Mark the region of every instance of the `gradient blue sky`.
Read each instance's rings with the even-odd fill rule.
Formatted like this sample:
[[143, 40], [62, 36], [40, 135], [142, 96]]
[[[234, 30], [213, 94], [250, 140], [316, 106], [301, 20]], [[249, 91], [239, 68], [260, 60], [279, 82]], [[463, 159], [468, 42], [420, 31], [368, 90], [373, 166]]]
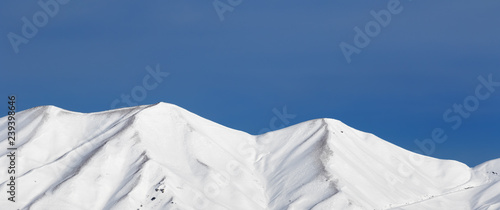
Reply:
[[40, 105], [53, 105], [73, 111], [88, 112], [108, 110], [115, 99], [119, 99], [121, 94], [129, 94], [148, 74], [144, 67], [160, 64], [160, 70], [171, 74], [155, 88], [147, 92], [147, 97], [138, 104], [152, 104], [162, 101], [175, 104], [223, 125], [255, 134], [268, 126], [274, 115], [272, 110], [287, 107], [288, 113], [297, 115], [289, 125], [317, 118], [331, 118], [338, 119], [357, 129], [373, 133], [386, 140], [412, 151], [420, 149], [414, 140], [430, 138], [433, 128], [443, 128], [448, 138], [446, 142], [437, 144], [431, 156], [446, 159], [455, 159], [472, 166], [488, 160], [500, 157], [500, 87], [485, 100], [481, 101], [478, 108], [455, 130], [443, 118], [443, 114], [456, 103], [462, 103], [467, 96], [474, 95], [479, 82], [477, 77], [492, 75], [494, 81], [500, 81], [500, 2], [492, 0], [479, 1], [461, 0], [432, 1], [428, 0], [415, 1], [401, 0], [402, 12], [392, 16], [390, 24], [381, 31], [360, 54], [353, 54], [351, 64], [347, 63], [339, 47], [340, 42], [353, 43], [355, 26], [362, 28], [373, 19], [369, 11], [386, 9], [389, 1], [352, 0], [348, 1], [255, 1], [245, 0], [232, 11], [224, 13], [224, 21], [220, 20], [211, 1], [133, 1], [127, 0], [97, 1], [70, 1], [59, 9], [28, 43], [19, 45], [19, 52], [15, 53], [7, 36], [11, 32], [22, 36], [22, 16], [31, 19], [42, 8], [34, 1], [19, 0], [0, 2], [0, 70], [0, 95], [6, 103], [8, 94], [17, 94], [19, 109], [23, 110]]

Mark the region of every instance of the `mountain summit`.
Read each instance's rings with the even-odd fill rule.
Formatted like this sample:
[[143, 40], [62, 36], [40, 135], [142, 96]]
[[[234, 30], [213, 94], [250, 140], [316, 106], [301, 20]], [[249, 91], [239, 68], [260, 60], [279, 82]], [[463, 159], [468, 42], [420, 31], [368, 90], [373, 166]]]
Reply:
[[[500, 210], [500, 159], [489, 161], [473, 168], [456, 161], [435, 159], [410, 152], [370, 134], [356, 130], [339, 121], [331, 119], [312, 120], [283, 129], [257, 136], [231, 129], [205, 119], [177, 106], [165, 103], [86, 114], [72, 112], [52, 106], [37, 107], [17, 113], [16, 130], [18, 134], [16, 141], [16, 203], [8, 201], [9, 179], [8, 169], [10, 152], [6, 136], [1, 138], [0, 145], [0, 172], [0, 191], [3, 195], [0, 203], [1, 209], [161, 209], [184, 210], [204, 209], [213, 210], [252, 210], [267, 209], [278, 210], [381, 209], [473, 209]], [[7, 116], [0, 119], [0, 125], [7, 125]], [[1, 126], [0, 133], [8, 133], [6, 126]]]

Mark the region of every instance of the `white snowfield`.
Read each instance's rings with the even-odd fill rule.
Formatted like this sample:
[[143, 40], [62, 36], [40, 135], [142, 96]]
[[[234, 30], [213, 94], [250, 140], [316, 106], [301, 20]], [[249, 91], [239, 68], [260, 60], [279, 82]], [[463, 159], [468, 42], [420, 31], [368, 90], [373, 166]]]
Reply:
[[490, 161], [473, 168], [457, 161], [437, 159], [416, 154], [396, 146], [373, 135], [353, 129], [339, 121], [331, 119], [319, 119], [306, 122], [277, 131], [257, 136], [231, 129], [202, 118], [179, 107], [164, 102], [155, 105], [141, 106], [87, 114], [68, 111], [52, 106], [37, 107], [18, 113], [16, 119], [16, 202], [8, 201], [8, 169], [7, 117], [1, 118], [0, 167], [0, 209], [27, 209], [74, 210], [114, 209], [118, 210], [155, 209], [190, 210], [198, 209], [217, 210], [258, 210], [262, 209], [283, 210], [387, 209], [450, 210], [474, 209], [489, 210], [500, 210], [500, 159]]

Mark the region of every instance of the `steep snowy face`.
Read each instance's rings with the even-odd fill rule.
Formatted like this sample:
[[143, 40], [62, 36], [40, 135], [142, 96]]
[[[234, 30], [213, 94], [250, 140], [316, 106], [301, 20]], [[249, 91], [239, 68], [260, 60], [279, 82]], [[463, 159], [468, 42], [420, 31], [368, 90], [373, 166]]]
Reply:
[[[17, 141], [16, 202], [7, 201], [5, 193], [0, 205], [13, 209], [239, 209], [407, 209], [442, 209], [448, 206], [457, 207], [455, 200], [459, 200], [470, 209], [484, 209], [500, 205], [499, 179], [500, 165], [498, 160], [491, 161], [472, 169], [456, 161], [440, 160], [415, 154], [398, 147], [370, 134], [355, 130], [336, 120], [326, 119], [313, 120], [277, 131], [257, 136], [231, 129], [202, 118], [174, 105], [161, 103], [153, 105], [133, 107], [89, 114], [75, 113], [51, 106], [38, 107], [18, 113], [16, 127], [19, 137]], [[4, 136], [0, 142], [0, 168], [7, 168], [9, 163], [7, 147], [7, 141]], [[8, 187], [8, 170], [0, 170], [0, 192], [7, 192]], [[5, 125], [8, 118], [2, 117], [0, 124]], [[0, 132], [6, 133], [6, 126], [1, 126]]]
[[412, 153], [380, 139], [376, 136], [353, 129], [338, 121], [330, 119], [323, 119], [308, 122], [258, 137], [259, 153], [262, 157], [257, 161], [257, 165], [268, 181], [268, 193], [271, 199], [270, 206], [275, 209], [383, 209], [410, 204], [453, 191], [465, 185], [471, 179], [472, 171], [465, 165], [456, 161], [440, 160]]

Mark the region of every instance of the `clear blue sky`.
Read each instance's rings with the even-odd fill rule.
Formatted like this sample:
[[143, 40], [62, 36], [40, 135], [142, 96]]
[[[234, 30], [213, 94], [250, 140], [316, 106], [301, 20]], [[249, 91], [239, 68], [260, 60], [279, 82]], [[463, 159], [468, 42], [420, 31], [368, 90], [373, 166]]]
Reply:
[[[420, 150], [414, 140], [430, 138], [435, 128], [440, 128], [448, 138], [443, 144], [431, 140], [436, 147], [428, 154], [434, 157], [459, 160], [471, 166], [500, 156], [500, 86], [479, 88], [480, 100], [476, 95], [476, 89], [482, 85], [478, 76], [500, 82], [500, 2], [492, 0], [480, 1], [461, 0], [433, 1], [429, 0], [413, 1], [405, 0], [365, 1], [249, 1], [143, 1], [118, 0], [110, 1], [42, 0], [42, 7], [35, 1], [19, 0], [0, 2], [0, 93], [6, 104], [8, 94], [17, 94], [20, 110], [42, 105], [53, 105], [73, 111], [90, 112], [107, 110], [113, 106], [129, 106], [121, 101], [121, 94], [130, 95], [134, 93], [137, 104], [152, 104], [162, 101], [178, 105], [204, 117], [229, 127], [255, 134], [263, 129], [295, 124], [317, 118], [331, 118], [338, 119], [357, 129], [375, 134], [384, 139], [409, 150]], [[353, 28], [358, 27], [364, 32], [367, 24], [372, 36], [369, 43], [358, 38], [359, 54], [353, 53], [349, 64], [340, 47], [341, 42], [356, 47], [355, 37], [361, 38]], [[288, 114], [297, 115], [285, 124], [275, 116], [272, 109], [281, 110], [286, 106]], [[380, 23], [370, 14], [372, 10], [379, 14], [381, 10], [392, 10], [390, 23], [385, 15]], [[454, 110], [454, 104], [463, 104], [465, 100], [468, 104], [464, 114]], [[156, 71], [157, 63], [162, 74], [152, 77], [150, 71]], [[215, 2], [222, 13], [222, 22], [214, 6]], [[447, 113], [448, 121], [442, 118]]]

